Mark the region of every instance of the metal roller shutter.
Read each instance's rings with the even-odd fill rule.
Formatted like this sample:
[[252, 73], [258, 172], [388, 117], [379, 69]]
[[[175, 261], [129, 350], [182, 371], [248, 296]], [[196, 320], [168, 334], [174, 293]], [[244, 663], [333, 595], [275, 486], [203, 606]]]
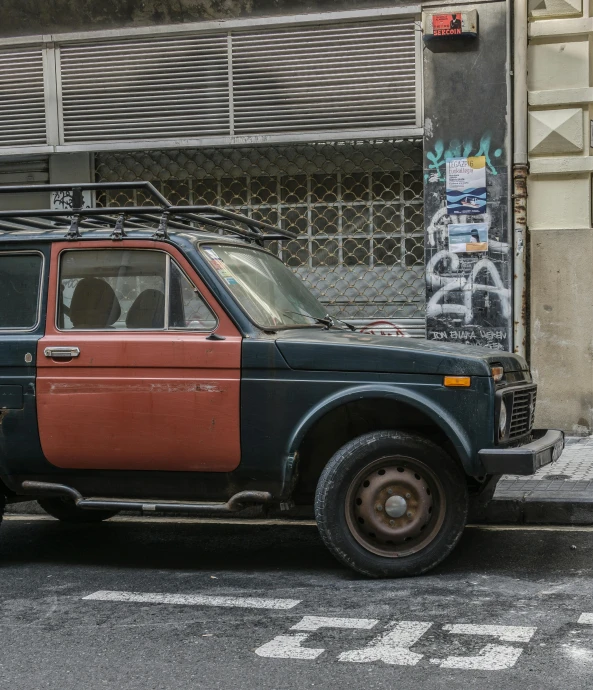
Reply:
[[247, 135], [301, 133], [403, 128], [417, 125], [416, 38], [413, 19], [338, 24], [330, 23], [270, 30], [236, 31], [218, 34], [66, 44], [60, 45], [62, 143], [190, 139]]
[[324, 130], [402, 126], [416, 123], [415, 27], [412, 20], [375, 23], [314, 27], [234, 34], [232, 42], [232, 67], [235, 134], [247, 133]]
[[[36, 156], [20, 156], [19, 158], [11, 157], [0, 161], [0, 185], [31, 184], [49, 184], [49, 161], [47, 156], [40, 157]], [[50, 202], [50, 195], [46, 192], [32, 192], [25, 194], [0, 194], [0, 210], [29, 209], [47, 209]]]
[[62, 45], [60, 51], [63, 137], [65, 142], [127, 140], [225, 135], [229, 130], [228, 48], [226, 34], [219, 34], [136, 41], [128, 40]]
[[0, 147], [10, 147], [46, 144], [46, 129], [43, 60], [41, 47], [31, 47], [0, 51]]

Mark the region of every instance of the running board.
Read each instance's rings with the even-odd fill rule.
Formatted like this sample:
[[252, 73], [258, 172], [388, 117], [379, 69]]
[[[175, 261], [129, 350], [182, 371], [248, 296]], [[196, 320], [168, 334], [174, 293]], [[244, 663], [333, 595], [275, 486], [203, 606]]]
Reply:
[[269, 492], [251, 491], [245, 491], [235, 494], [225, 503], [174, 502], [170, 501], [160, 502], [155, 501], [127, 500], [104, 498], [85, 498], [75, 489], [66, 485], [33, 481], [24, 481], [21, 488], [26, 493], [38, 496], [70, 497], [79, 509], [100, 510], [122, 510], [148, 512], [193, 513], [200, 515], [213, 515], [234, 513], [252, 505], [259, 505], [268, 503], [272, 500], [272, 496]]

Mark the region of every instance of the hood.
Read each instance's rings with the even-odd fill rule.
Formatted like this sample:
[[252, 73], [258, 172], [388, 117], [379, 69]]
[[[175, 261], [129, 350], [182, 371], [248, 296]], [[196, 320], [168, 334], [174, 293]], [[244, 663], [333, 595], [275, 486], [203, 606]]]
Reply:
[[505, 372], [528, 371], [528, 366], [524, 359], [511, 353], [491, 350], [486, 348], [429, 341], [425, 340], [364, 334], [346, 331], [328, 330], [317, 328], [289, 329], [278, 332], [276, 339], [277, 346], [290, 367], [297, 370], [422, 374], [491, 376], [490, 366], [503, 365]]

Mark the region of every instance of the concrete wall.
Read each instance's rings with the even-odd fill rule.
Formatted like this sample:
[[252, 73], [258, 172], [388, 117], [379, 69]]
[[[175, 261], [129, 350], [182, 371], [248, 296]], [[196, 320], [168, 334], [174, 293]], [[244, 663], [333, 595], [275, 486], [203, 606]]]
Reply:
[[392, 4], [383, 0], [302, 0], [2, 0], [1, 9], [0, 36], [8, 36], [86, 30], [112, 29], [134, 26], [146, 26], [197, 21], [284, 15], [317, 12], [383, 7]]
[[558, 426], [571, 433], [588, 434], [593, 430], [593, 232], [591, 228], [591, 175], [593, 160], [590, 138], [590, 121], [593, 110], [592, 52], [593, 26], [589, 17], [589, 4], [580, 0], [558, 0], [542, 3], [532, 0], [530, 4], [529, 85], [529, 137], [531, 174], [529, 179], [528, 220], [530, 233], [531, 335], [531, 365], [540, 389], [536, 424]]
[[[511, 300], [512, 260], [510, 249], [508, 169], [508, 86], [506, 2], [470, 5], [467, 9], [477, 9], [479, 18], [479, 38], [460, 40], [441, 39], [427, 43], [424, 50], [425, 148], [425, 196], [424, 215], [426, 231], [425, 249], [427, 290], [427, 337], [432, 340], [480, 345], [501, 350], [512, 350]], [[483, 155], [486, 160], [487, 212], [479, 215], [447, 214], [446, 191], [446, 159]], [[488, 229], [488, 252], [454, 254], [449, 249], [449, 229], [460, 223], [484, 223]]]

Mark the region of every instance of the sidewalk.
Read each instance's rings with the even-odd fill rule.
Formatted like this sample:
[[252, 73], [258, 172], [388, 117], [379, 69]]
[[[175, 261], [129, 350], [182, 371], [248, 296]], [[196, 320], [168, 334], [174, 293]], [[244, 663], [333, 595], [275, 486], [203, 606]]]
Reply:
[[560, 459], [551, 465], [542, 468], [534, 475], [526, 477], [507, 475], [502, 477], [498, 484], [494, 497], [486, 512], [486, 522], [493, 522], [571, 524], [593, 524], [593, 436], [583, 438], [567, 437], [566, 446]]

